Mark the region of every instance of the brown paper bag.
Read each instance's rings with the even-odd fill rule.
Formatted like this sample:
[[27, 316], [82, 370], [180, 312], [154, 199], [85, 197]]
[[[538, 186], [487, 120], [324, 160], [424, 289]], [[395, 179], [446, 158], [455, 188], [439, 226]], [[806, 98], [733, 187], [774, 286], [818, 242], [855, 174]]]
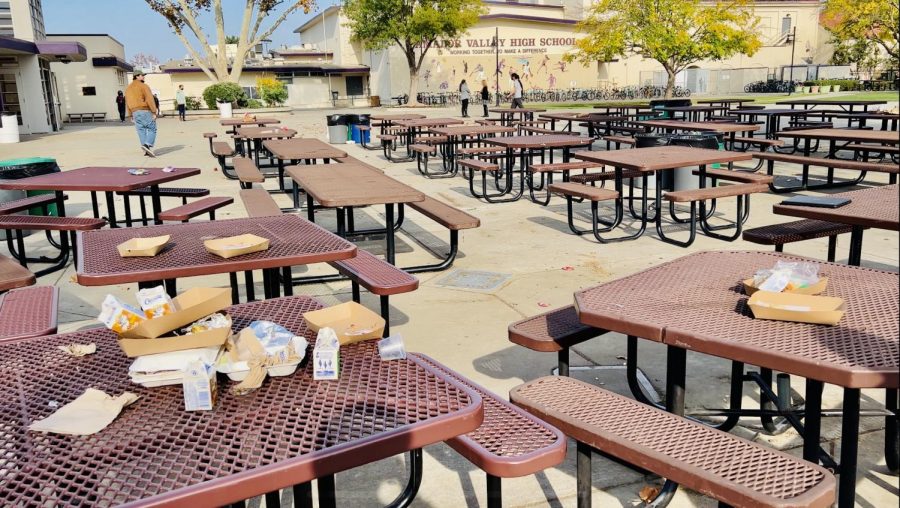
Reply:
[[140, 397], [134, 393], [126, 392], [114, 398], [99, 390], [89, 388], [79, 397], [62, 407], [46, 418], [32, 423], [28, 428], [32, 431], [74, 435], [92, 435], [106, 428], [119, 414], [123, 408], [136, 401]]

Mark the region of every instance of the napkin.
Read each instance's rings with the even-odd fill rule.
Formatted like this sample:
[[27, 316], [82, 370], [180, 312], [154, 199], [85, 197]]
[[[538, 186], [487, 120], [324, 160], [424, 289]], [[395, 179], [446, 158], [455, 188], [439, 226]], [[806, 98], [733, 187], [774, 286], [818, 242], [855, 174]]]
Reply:
[[60, 350], [69, 355], [75, 357], [79, 357], [95, 353], [96, 351], [96, 344], [93, 343], [89, 344], [80, 344], [75, 343], [64, 346], [57, 346]]
[[133, 393], [125, 392], [114, 398], [100, 390], [89, 388], [82, 395], [59, 409], [45, 419], [33, 422], [28, 428], [33, 431], [73, 435], [92, 435], [106, 428], [119, 414], [124, 407], [129, 405], [137, 400], [139, 396]]

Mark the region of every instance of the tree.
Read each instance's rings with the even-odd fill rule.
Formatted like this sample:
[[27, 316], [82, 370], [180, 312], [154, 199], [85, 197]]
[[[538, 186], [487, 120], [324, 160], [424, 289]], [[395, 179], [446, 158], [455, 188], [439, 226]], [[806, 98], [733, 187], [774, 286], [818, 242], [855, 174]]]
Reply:
[[401, 49], [406, 58], [409, 69], [410, 82], [408, 95], [411, 101], [416, 102], [418, 74], [426, 53], [436, 42], [451, 40], [463, 34], [478, 21], [479, 16], [487, 12], [480, 0], [346, 0], [343, 8], [353, 39], [362, 42], [368, 49], [385, 49], [395, 45]]
[[228, 44], [237, 44], [240, 42], [240, 38], [238, 36], [234, 35], [227, 35], [225, 39], [225, 43]]
[[735, 0], [719, 1], [712, 5], [698, 0], [597, 0], [590, 9], [587, 16], [577, 27], [587, 36], [576, 41], [575, 52], [565, 55], [568, 61], [576, 60], [589, 65], [596, 61], [607, 62], [619, 56], [625, 57], [633, 53], [659, 62], [667, 72], [666, 98], [671, 98], [677, 74], [696, 62], [703, 60], [722, 60], [740, 52], [752, 56], [762, 44], [756, 31], [759, 21], [751, 9], [752, 0]]
[[[304, 11], [308, 13], [315, 0], [244, 0], [244, 9], [240, 32], [235, 43], [237, 47], [232, 62], [228, 58], [226, 47], [229, 43], [225, 31], [222, 0], [144, 0], [152, 9], [162, 15], [190, 53], [194, 61], [209, 78], [217, 82], [238, 82], [242, 71], [244, 59], [249, 51], [263, 40], [268, 38], [287, 17], [302, 7]], [[198, 20], [201, 13], [212, 11], [214, 16], [215, 44], [214, 50]], [[261, 30], [264, 20], [272, 14], [275, 9], [285, 3], [287, 7], [266, 30]], [[200, 50], [196, 49], [187, 38], [185, 31], [191, 32], [199, 44]]]
[[[895, 0], [827, 0], [822, 19], [823, 24], [839, 45], [852, 45], [854, 41], [858, 44], [862, 41], [880, 47], [889, 57], [895, 70], [900, 60], [900, 7]], [[860, 53], [865, 56], [867, 50]], [[859, 46], [856, 53], [860, 55]]]

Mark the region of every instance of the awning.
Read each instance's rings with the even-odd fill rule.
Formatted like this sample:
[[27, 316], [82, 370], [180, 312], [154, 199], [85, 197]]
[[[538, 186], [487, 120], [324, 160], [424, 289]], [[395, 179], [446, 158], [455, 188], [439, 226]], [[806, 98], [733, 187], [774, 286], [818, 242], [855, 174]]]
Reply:
[[133, 66], [118, 58], [113, 56], [104, 56], [100, 57], [92, 57], [92, 63], [94, 67], [116, 67], [128, 72], [133, 72]]
[[71, 62], [84, 62], [87, 58], [87, 52], [85, 47], [80, 43], [72, 41], [41, 41], [35, 42], [4, 36], [0, 36], [0, 55], [38, 55], [50, 61]]

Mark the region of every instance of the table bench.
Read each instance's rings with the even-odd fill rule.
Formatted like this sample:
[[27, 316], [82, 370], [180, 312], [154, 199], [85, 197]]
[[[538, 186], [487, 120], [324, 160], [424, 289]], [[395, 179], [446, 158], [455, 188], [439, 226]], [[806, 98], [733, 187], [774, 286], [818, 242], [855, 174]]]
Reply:
[[[712, 226], [708, 224], [709, 214], [702, 205], [699, 215], [699, 221], [701, 229], [707, 236], [727, 241], [733, 241], [741, 236], [742, 227], [749, 214], [749, 196], [754, 193], [768, 192], [769, 184], [759, 183], [737, 183], [732, 185], [666, 192], [662, 198], [670, 202], [672, 218], [678, 223], [690, 223], [689, 236], [685, 242], [664, 235], [662, 225], [662, 213], [656, 212], [656, 225], [657, 233], [662, 241], [682, 247], [689, 247], [695, 239], [698, 219], [697, 212], [697, 202], [713, 201], [715, 207], [715, 200], [730, 197], [737, 197], [737, 210], [736, 217], [733, 227], [735, 232], [729, 236], [714, 232], [732, 226]], [[690, 203], [690, 219], [679, 219], [674, 213], [674, 203]]]
[[282, 215], [283, 211], [265, 189], [258, 188], [240, 190], [239, 196], [249, 217], [261, 217]]
[[34, 286], [15, 289], [0, 295], [0, 342], [53, 334], [57, 331], [58, 288], [54, 286]]
[[[35, 207], [42, 207], [46, 216], [47, 212], [47, 206], [56, 203], [56, 196], [52, 193], [41, 194], [6, 202], [0, 204], [0, 215], [6, 215], [29, 210]], [[64, 194], [62, 200], [68, 200], [68, 196]]]
[[36, 277], [31, 271], [24, 267], [16, 260], [0, 255], [0, 292], [32, 285], [36, 283]]
[[459, 209], [426, 195], [424, 201], [410, 202], [405, 205], [418, 212], [448, 229], [450, 233], [449, 246], [449, 252], [441, 261], [435, 264], [408, 267], [402, 268], [409, 273], [418, 273], [448, 269], [453, 263], [458, 252], [459, 242], [459, 231], [480, 227], [480, 219]]
[[207, 197], [196, 201], [161, 212], [158, 217], [162, 221], [176, 221], [187, 222], [192, 218], [208, 212], [210, 220], [215, 220], [215, 211], [220, 208], [232, 204], [234, 200], [230, 197]]
[[238, 179], [241, 189], [248, 189], [252, 188], [254, 183], [265, 183], [265, 176], [257, 167], [251, 158], [244, 157], [234, 157], [233, 162], [233, 166]]
[[577, 499], [579, 508], [589, 508], [591, 504], [591, 456], [593, 451], [630, 465], [635, 469], [652, 472], [667, 479], [667, 483], [652, 502], [654, 506], [665, 506], [674, 493], [676, 483], [732, 506], [828, 507], [835, 501], [836, 480], [826, 469], [796, 457], [711, 428], [589, 384], [564, 376], [551, 376], [524, 383], [510, 391], [510, 401], [561, 430], [577, 442]]
[[[767, 175], [774, 175], [774, 163], [779, 162], [802, 165], [801, 186], [783, 187], [776, 187], [774, 183], [770, 185], [770, 189], [777, 193], [792, 192], [802, 189], [812, 190], [818, 188], [829, 188], [843, 186], [856, 185], [863, 181], [868, 171], [878, 172], [893, 175], [900, 173], [900, 165], [893, 163], [882, 163], [830, 158], [810, 157], [806, 156], [764, 152], [762, 153], [754, 153], [753, 157], [767, 162]], [[812, 185], [808, 184], [810, 166], [828, 168], [827, 180], [825, 184]], [[857, 170], [861, 173], [856, 179], [839, 182], [833, 182], [833, 169]]]
[[447, 367], [424, 355], [412, 354], [420, 361], [444, 375], [453, 379], [482, 396], [484, 419], [479, 428], [472, 432], [446, 441], [449, 446], [476, 466], [485, 471], [487, 482], [487, 508], [498, 508], [502, 506], [501, 477], [519, 477], [536, 473], [559, 464], [565, 459], [566, 447], [566, 437], [562, 432], [510, 403], [504, 399], [456, 373]]
[[[207, 139], [209, 143], [209, 149], [211, 154], [217, 161], [223, 174], [230, 179], [236, 179], [237, 177], [233, 171], [233, 165], [227, 165], [226, 158], [235, 156], [239, 152], [225, 141], [214, 141], [218, 134], [206, 132], [202, 136]], [[235, 143], [236, 148], [241, 144]]]
[[[130, 201], [130, 197], [135, 196], [139, 198], [141, 217], [141, 221], [144, 226], [148, 225], [148, 219], [145, 198], [152, 198], [152, 190], [148, 187], [127, 191], [122, 191], [115, 193], [124, 197], [126, 224], [130, 228], [133, 222]], [[181, 198], [182, 205], [186, 205], [188, 198], [195, 198], [208, 196], [211, 192], [207, 189], [201, 188], [161, 187], [159, 190], [159, 197], [172, 197]], [[92, 192], [92, 200], [94, 195]]]
[[617, 151], [620, 147], [622, 145], [634, 146], [636, 142], [634, 138], [630, 136], [614, 135], [609, 135], [607, 136], [603, 136], [601, 139], [607, 142], [606, 150], [610, 150], [610, 143], [614, 143]]
[[[617, 191], [574, 182], [562, 182], [548, 185], [548, 193], [560, 195], [566, 198], [567, 204], [567, 220], [569, 228], [573, 233], [579, 236], [591, 232], [598, 242], [605, 243], [616, 242], [631, 239], [632, 236], [611, 239], [603, 238], [600, 233], [611, 231], [614, 226], [599, 227], [601, 222], [598, 206], [600, 202], [621, 199], [621, 194]], [[592, 222], [591, 231], [578, 229], [574, 223], [574, 215], [573, 202], [576, 198], [579, 202], [587, 199], [590, 203]], [[617, 215], [612, 224], [617, 225], [621, 220], [621, 207], [616, 206]]]
[[852, 232], [853, 226], [812, 219], [806, 219], [787, 223], [768, 225], [744, 231], [743, 240], [763, 245], [775, 245], [775, 252], [783, 252], [784, 244], [820, 238], [829, 237], [827, 261], [835, 262], [836, 253], [837, 235]]
[[508, 328], [508, 338], [511, 342], [535, 351], [546, 352], [556, 352], [558, 359], [558, 373], [562, 376], [569, 376], [569, 348], [580, 343], [607, 333], [607, 331], [582, 324], [579, 320], [577, 311], [573, 305], [556, 309], [512, 323]]
[[88, 121], [92, 122], [97, 121], [105, 121], [106, 116], [106, 112], [94, 112], [92, 113], [67, 113], [67, 119], [68, 123], [72, 123], [77, 120], [81, 123]]
[[[36, 262], [53, 263], [50, 267], [34, 272], [37, 277], [64, 268], [68, 261], [70, 253], [69, 242], [71, 237], [72, 245], [72, 251], [77, 262], [77, 252], [74, 239], [76, 231], [86, 231], [100, 229], [108, 223], [103, 219], [72, 217], [9, 215], [2, 215], [0, 219], [0, 229], [6, 230], [9, 250], [22, 266], [26, 268], [29, 261]], [[61, 253], [55, 258], [28, 258], [25, 250], [23, 234], [24, 230], [60, 231], [59, 248]], [[13, 248], [10, 231], [15, 231], [16, 248]]]
[[[530, 199], [534, 202], [545, 206], [549, 204], [551, 193], [548, 191], [543, 199], [538, 199], [535, 195], [535, 191], [539, 190], [545, 186], [553, 183], [553, 174], [558, 172], [563, 174], [563, 181], [570, 181], [569, 172], [573, 170], [581, 170], [586, 173], [587, 169], [601, 169], [605, 167], [602, 164], [584, 161], [574, 161], [570, 162], [542, 164], [530, 164], [527, 168], [529, 195]], [[535, 174], [540, 174], [540, 184], [535, 186], [534, 177]]]

